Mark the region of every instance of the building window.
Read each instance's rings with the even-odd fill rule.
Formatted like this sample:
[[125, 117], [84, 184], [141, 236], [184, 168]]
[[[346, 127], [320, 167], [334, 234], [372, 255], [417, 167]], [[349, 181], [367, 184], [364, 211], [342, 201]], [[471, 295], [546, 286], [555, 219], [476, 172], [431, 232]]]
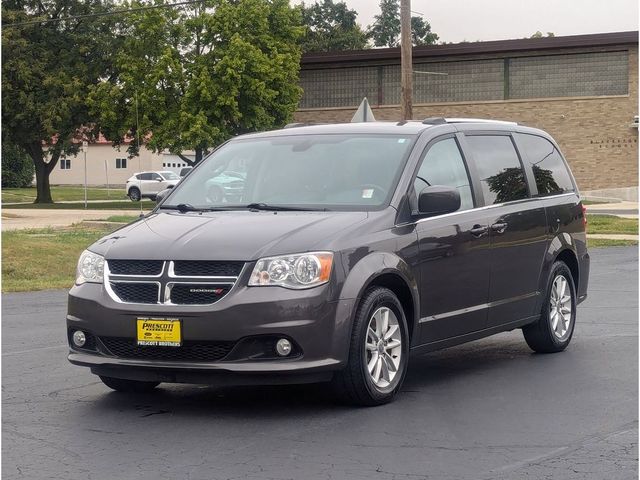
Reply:
[[116, 169], [126, 169], [127, 167], [127, 159], [125, 158], [116, 158]]
[[68, 159], [64, 158], [60, 160], [60, 168], [63, 170], [67, 170], [71, 169], [71, 163], [70, 159]]

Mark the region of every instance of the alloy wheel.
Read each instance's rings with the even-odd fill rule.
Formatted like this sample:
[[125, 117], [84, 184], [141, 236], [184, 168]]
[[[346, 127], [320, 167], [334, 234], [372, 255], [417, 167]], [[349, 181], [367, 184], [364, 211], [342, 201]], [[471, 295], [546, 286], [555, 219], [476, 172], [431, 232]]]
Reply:
[[394, 312], [387, 307], [380, 307], [374, 312], [369, 321], [366, 338], [366, 368], [372, 382], [379, 388], [385, 388], [391, 385], [399, 370], [402, 353], [402, 340], [399, 322]]
[[572, 318], [572, 296], [571, 289], [567, 280], [563, 275], [558, 275], [554, 278], [551, 289], [549, 317], [553, 334], [560, 340], [564, 340], [570, 331], [570, 326]]

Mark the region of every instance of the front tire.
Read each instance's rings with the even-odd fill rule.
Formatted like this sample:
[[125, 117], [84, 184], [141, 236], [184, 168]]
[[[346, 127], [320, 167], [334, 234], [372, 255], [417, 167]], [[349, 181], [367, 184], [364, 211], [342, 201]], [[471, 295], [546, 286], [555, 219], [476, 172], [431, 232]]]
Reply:
[[141, 194], [140, 190], [136, 187], [132, 187], [129, 191], [128, 195], [131, 200], [132, 201], [137, 202], [141, 200]]
[[574, 331], [576, 314], [576, 291], [571, 272], [565, 263], [560, 260], [553, 264], [547, 284], [547, 288], [541, 314], [538, 321], [523, 328], [524, 338], [531, 349], [539, 353], [551, 353], [563, 351], [569, 344]]
[[100, 376], [101, 381], [107, 386], [115, 391], [127, 393], [139, 393], [151, 391], [161, 383], [159, 382], [153, 382], [130, 380], [111, 377], [104, 376]]
[[358, 307], [352, 331], [347, 367], [334, 375], [333, 384], [334, 390], [338, 395], [349, 403], [365, 406], [375, 406], [391, 402], [401, 387], [407, 370], [409, 347], [409, 339], [407, 323], [402, 306], [396, 295], [389, 289], [381, 287], [372, 287], [366, 291]]

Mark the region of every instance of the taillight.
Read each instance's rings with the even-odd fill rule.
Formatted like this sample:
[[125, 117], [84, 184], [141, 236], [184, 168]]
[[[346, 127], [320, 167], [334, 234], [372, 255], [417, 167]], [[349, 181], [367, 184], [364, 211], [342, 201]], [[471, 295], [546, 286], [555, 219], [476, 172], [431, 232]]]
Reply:
[[585, 205], [583, 204], [581, 204], [582, 211], [583, 217], [583, 225], [585, 228], [586, 230], [587, 223], [587, 219], [586, 215], [587, 209]]

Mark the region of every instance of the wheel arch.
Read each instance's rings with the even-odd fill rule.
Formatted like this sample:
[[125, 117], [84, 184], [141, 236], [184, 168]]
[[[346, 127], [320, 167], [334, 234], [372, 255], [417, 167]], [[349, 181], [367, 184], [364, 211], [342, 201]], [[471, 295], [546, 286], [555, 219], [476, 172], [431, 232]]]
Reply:
[[574, 251], [568, 248], [565, 248], [559, 252], [556, 256], [555, 261], [563, 261], [568, 267], [571, 273], [575, 288], [577, 293], [580, 279], [579, 267], [577, 257]]
[[361, 259], [350, 271], [342, 288], [341, 298], [355, 298], [356, 302], [352, 314], [351, 325], [353, 322], [359, 302], [367, 289], [376, 286], [388, 288], [398, 297], [403, 308], [408, 325], [410, 341], [416, 338], [415, 334], [419, 321], [419, 292], [417, 282], [408, 264], [402, 259], [396, 255], [382, 252], [374, 252]]

